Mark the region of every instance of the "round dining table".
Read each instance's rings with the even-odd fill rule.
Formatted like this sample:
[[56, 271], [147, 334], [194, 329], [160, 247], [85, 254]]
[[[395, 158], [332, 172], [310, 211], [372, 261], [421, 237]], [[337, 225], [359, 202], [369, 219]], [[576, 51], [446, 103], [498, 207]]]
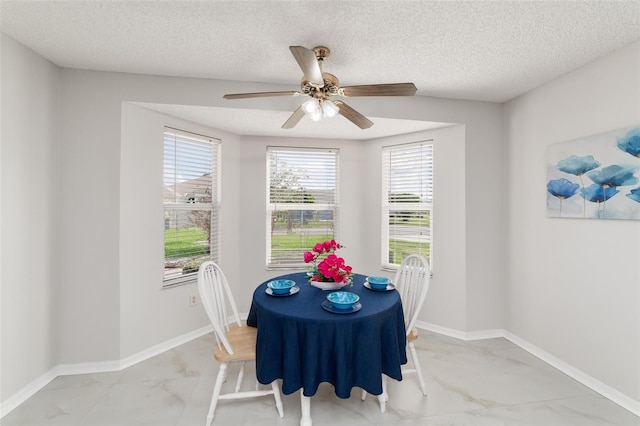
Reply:
[[359, 305], [354, 309], [344, 311], [335, 309], [326, 302], [328, 293], [335, 290], [323, 290], [309, 284], [307, 273], [291, 273], [271, 279], [286, 279], [295, 281], [297, 289], [283, 296], [274, 295], [267, 287], [268, 280], [261, 284], [255, 289], [246, 325], [257, 327], [256, 356], [256, 371], [258, 382], [268, 384], [277, 379], [282, 379], [282, 392], [287, 395], [301, 389], [302, 417], [300, 424], [304, 426], [311, 425], [309, 397], [315, 394], [320, 383], [327, 382], [333, 385], [336, 395], [341, 398], [349, 398], [354, 386], [386, 400], [386, 396], [383, 375], [398, 380], [402, 380], [401, 365], [406, 363], [406, 336], [403, 311], [399, 293], [390, 287], [388, 291], [378, 291], [365, 287], [366, 275], [354, 274], [351, 284], [339, 290], [353, 292], [359, 296]]

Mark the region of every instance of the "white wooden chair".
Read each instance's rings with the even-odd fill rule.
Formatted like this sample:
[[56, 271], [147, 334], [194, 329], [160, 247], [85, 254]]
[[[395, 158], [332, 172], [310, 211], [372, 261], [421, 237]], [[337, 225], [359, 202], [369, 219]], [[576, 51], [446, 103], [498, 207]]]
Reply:
[[[413, 365], [412, 369], [403, 368], [401, 372], [406, 373], [416, 372], [417, 374], [422, 394], [426, 396], [427, 392], [419, 361], [414, 344], [414, 342], [419, 336], [418, 330], [415, 326], [420, 312], [425, 300], [429, 288], [431, 272], [428, 260], [420, 255], [409, 255], [402, 263], [395, 275], [393, 283], [400, 295], [402, 301], [404, 314], [407, 337], [407, 344], [409, 348], [409, 354]], [[384, 412], [387, 398], [386, 385], [386, 376], [383, 374], [383, 393], [379, 398], [381, 411]], [[366, 396], [366, 391], [362, 390], [362, 399], [364, 400]]]
[[[242, 326], [235, 302], [225, 275], [217, 264], [209, 260], [201, 265], [198, 274], [198, 286], [202, 303], [213, 326], [217, 344], [214, 349], [214, 357], [220, 364], [206, 421], [206, 426], [211, 426], [218, 400], [257, 397], [268, 395], [274, 395], [277, 410], [280, 416], [283, 417], [283, 408], [279, 386], [277, 380], [271, 383], [271, 389], [259, 391], [257, 379], [254, 391], [240, 391], [241, 384], [244, 374], [245, 361], [255, 361], [255, 353], [257, 329], [253, 327]], [[233, 362], [239, 362], [241, 365], [234, 392], [221, 394], [221, 388], [228, 375], [228, 365]], [[227, 313], [229, 307], [231, 311], [229, 317]]]

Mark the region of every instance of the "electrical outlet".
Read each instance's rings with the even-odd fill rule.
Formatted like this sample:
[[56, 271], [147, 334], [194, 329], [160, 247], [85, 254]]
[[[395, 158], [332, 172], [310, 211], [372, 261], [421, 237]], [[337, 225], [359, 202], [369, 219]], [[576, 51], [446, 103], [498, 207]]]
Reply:
[[195, 294], [191, 294], [189, 297], [189, 303], [190, 307], [193, 307], [197, 305], [197, 295]]

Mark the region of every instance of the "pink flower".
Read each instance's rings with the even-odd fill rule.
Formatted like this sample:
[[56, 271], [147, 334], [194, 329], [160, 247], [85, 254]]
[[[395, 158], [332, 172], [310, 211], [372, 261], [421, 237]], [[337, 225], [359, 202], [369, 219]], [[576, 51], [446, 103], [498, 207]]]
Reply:
[[[351, 266], [346, 265], [344, 259], [333, 253], [343, 247], [333, 239], [315, 244], [312, 250], [304, 253], [304, 259], [305, 263], [313, 263], [310, 274], [313, 281], [334, 281], [338, 283], [349, 283], [352, 270]], [[326, 254], [325, 258], [318, 262], [318, 260], [322, 254]]]
[[309, 263], [315, 260], [316, 256], [312, 253], [310, 252], [305, 252], [304, 255], [304, 261], [305, 263]]

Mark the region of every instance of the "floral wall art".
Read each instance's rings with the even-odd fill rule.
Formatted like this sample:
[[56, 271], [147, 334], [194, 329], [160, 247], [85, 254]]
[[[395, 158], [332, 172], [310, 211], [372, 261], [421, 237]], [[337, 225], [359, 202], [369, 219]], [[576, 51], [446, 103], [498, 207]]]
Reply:
[[631, 219], [640, 220], [640, 125], [550, 145], [547, 149], [547, 213], [548, 217], [565, 218], [614, 219]]

